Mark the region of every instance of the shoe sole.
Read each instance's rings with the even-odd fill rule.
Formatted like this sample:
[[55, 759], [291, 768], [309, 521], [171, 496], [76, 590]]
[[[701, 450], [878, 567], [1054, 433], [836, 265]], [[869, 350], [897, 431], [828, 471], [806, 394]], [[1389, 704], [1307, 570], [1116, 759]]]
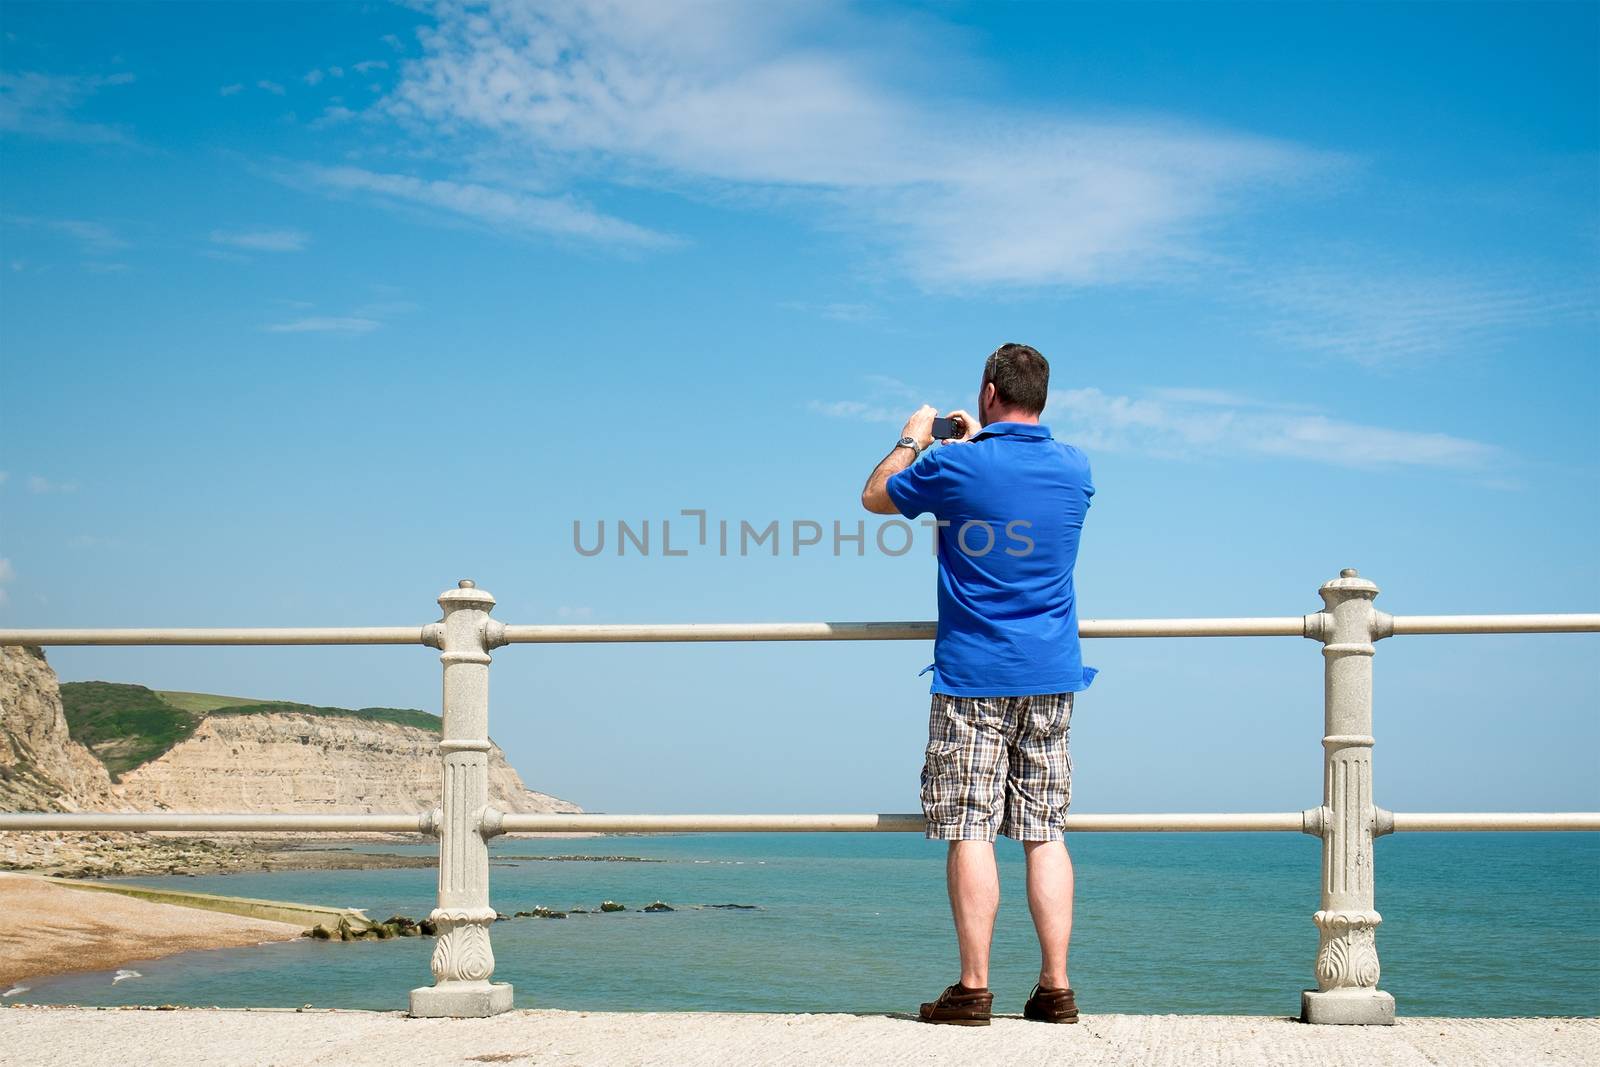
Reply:
[[990, 1026], [991, 1020], [987, 1019], [933, 1019], [920, 1016], [919, 1021], [930, 1024], [941, 1025], [974, 1026]]

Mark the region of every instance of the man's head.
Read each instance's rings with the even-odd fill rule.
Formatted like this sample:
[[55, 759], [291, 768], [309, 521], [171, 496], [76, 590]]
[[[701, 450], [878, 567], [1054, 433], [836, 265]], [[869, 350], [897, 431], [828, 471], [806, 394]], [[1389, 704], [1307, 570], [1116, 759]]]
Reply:
[[1027, 345], [1009, 343], [1001, 346], [989, 356], [984, 369], [978, 402], [978, 416], [982, 424], [1001, 421], [1036, 422], [1046, 403], [1049, 379], [1049, 365], [1045, 358], [1035, 349]]

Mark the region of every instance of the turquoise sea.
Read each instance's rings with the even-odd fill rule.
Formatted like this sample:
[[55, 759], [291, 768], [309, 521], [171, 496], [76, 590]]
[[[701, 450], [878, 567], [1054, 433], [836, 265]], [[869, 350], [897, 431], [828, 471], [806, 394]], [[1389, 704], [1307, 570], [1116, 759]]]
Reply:
[[[503, 921], [492, 928], [498, 979], [515, 984], [517, 1006], [600, 1010], [907, 1011], [957, 977], [943, 884], [943, 846], [912, 835], [743, 834], [495, 841], [491, 902], [505, 915], [542, 905], [563, 910], [611, 898], [629, 905], [627, 913]], [[1082, 834], [1071, 839], [1079, 891], [1070, 972], [1086, 1012], [1296, 1014], [1317, 947], [1318, 844], [1307, 836], [1239, 834]], [[1377, 843], [1382, 982], [1406, 1016], [1600, 1015], [1600, 834], [1418, 834], [1388, 836]], [[139, 974], [114, 983], [109, 971], [33, 980], [9, 1002], [405, 1008], [410, 987], [429, 983], [430, 938], [341, 944], [308, 940], [175, 956], [126, 966]], [[255, 873], [136, 881], [226, 894], [358, 906], [379, 920], [395, 912], [424, 917], [434, 900], [434, 870]], [[999, 1011], [1018, 1011], [1034, 977], [1037, 958], [1024, 900], [1020, 847], [1001, 842], [1002, 898], [991, 977]], [[662, 862], [548, 862], [514, 857], [557, 854], [628, 854]], [[667, 914], [632, 911], [659, 898], [678, 909]], [[424, 846], [363, 846], [375, 851], [432, 851]], [[748, 904], [754, 909], [696, 908], [714, 904]]]

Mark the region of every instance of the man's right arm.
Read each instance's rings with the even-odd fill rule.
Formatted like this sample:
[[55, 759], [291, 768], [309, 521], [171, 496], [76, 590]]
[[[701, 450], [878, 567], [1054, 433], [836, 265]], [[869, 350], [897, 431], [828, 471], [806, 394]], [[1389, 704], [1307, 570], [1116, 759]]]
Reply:
[[888, 515], [900, 514], [900, 510], [889, 495], [887, 488], [888, 480], [911, 465], [920, 454], [920, 449], [925, 449], [932, 444], [932, 421], [937, 412], [933, 407], [924, 405], [909, 418], [902, 431], [902, 437], [913, 439], [918, 450], [898, 444], [883, 458], [870, 474], [861, 494], [862, 504], [870, 513]]
[[861, 501], [866, 510], [874, 514], [887, 515], [899, 514], [899, 510], [889, 496], [887, 489], [888, 479], [908, 467], [919, 455], [908, 447], [897, 446], [873, 469], [861, 494]]

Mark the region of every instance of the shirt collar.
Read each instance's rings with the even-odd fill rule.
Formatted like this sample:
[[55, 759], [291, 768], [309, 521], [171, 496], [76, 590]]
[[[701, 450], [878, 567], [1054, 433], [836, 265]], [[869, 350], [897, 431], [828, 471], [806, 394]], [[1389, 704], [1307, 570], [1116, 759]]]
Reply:
[[1051, 439], [1053, 435], [1048, 426], [1041, 424], [1030, 424], [1011, 422], [994, 422], [983, 427], [971, 440], [978, 440], [988, 437], [1007, 436], [1037, 439]]

